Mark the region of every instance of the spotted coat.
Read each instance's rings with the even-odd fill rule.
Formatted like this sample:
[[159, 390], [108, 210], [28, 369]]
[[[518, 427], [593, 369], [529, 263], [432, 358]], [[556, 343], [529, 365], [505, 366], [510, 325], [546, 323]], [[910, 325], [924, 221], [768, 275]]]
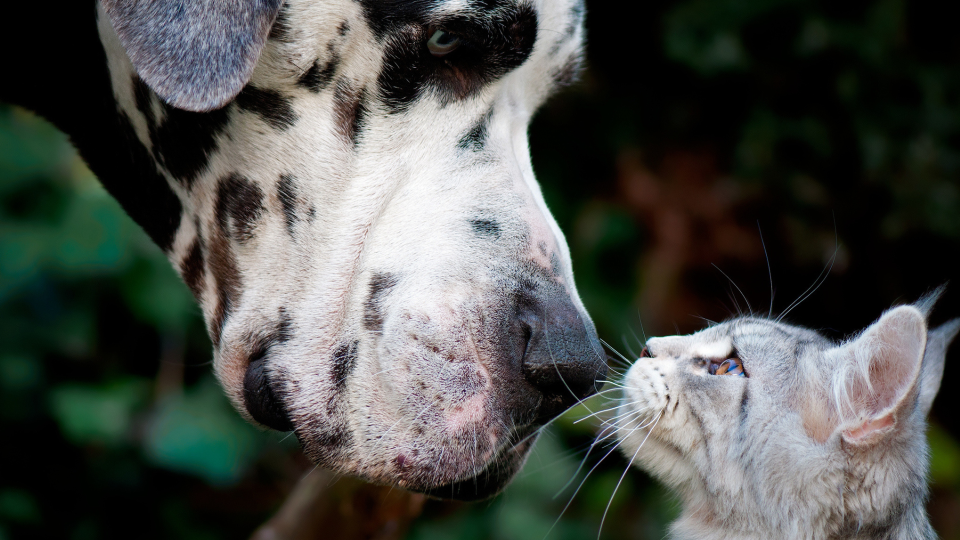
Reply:
[[[581, 0], [192, 0], [183, 2], [100, 0], [86, 10], [72, 4], [51, 23], [72, 40], [62, 68], [84, 82], [66, 101], [50, 99], [51, 75], [27, 63], [15, 65], [30, 82], [1, 95], [39, 111], [67, 132], [101, 181], [168, 256], [201, 305], [213, 345], [215, 372], [236, 408], [253, 423], [295, 433], [306, 452], [317, 464], [376, 482], [452, 497], [475, 498], [498, 492], [520, 467], [540, 426], [596, 389], [606, 370], [596, 333], [575, 289], [566, 241], [546, 206], [530, 162], [526, 127], [537, 108], [555, 91], [576, 78], [582, 55], [584, 9]], [[447, 56], [435, 57], [425, 44], [437, 30], [459, 37], [461, 47]]]

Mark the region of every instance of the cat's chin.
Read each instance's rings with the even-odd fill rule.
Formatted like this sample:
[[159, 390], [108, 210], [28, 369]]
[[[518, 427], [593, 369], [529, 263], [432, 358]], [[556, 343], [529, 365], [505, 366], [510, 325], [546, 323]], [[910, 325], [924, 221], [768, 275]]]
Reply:
[[536, 437], [531, 436], [504, 450], [498, 458], [492, 461], [480, 472], [470, 477], [451, 483], [428, 489], [412, 489], [431, 497], [441, 499], [465, 501], [477, 501], [490, 498], [500, 493], [521, 468]]

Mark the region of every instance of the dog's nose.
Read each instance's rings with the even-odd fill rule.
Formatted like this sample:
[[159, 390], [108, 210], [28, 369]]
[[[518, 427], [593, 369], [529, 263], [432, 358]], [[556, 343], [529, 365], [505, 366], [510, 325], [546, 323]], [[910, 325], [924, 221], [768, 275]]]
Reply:
[[564, 293], [536, 299], [521, 307], [520, 320], [527, 333], [527, 340], [521, 366], [522, 374], [526, 380], [541, 392], [543, 397], [537, 415], [539, 420], [545, 422], [558, 415], [571, 406], [597, 392], [605, 379], [607, 371], [606, 361], [593, 323], [577, 309], [568, 295]]

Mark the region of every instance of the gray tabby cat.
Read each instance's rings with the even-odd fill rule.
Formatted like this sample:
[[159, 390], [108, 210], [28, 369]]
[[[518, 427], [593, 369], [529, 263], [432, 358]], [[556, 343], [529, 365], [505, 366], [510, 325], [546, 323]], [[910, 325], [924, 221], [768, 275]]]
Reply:
[[737, 318], [691, 335], [651, 339], [624, 379], [624, 395], [618, 409], [618, 437], [626, 457], [679, 493], [684, 511], [671, 526], [671, 539], [936, 539], [926, 514], [928, 451], [925, 435], [926, 417], [941, 382], [946, 349], [960, 329], [960, 318], [929, 331], [926, 319], [942, 288], [911, 305], [892, 308], [858, 336], [838, 345], [811, 330], [756, 317]]

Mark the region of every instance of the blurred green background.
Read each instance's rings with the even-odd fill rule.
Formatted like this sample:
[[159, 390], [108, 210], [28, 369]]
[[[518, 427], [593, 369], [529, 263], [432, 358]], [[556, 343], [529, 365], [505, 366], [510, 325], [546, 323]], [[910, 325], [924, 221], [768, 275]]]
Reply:
[[[766, 312], [772, 305], [767, 263], [773, 276], [772, 311], [782, 313], [837, 256], [822, 286], [787, 317], [838, 338], [866, 326], [893, 303], [912, 301], [928, 289], [960, 275], [960, 39], [952, 16], [933, 0], [897, 1], [708, 0], [620, 2], [588, 1], [588, 68], [581, 83], [552, 99], [530, 128], [533, 159], [544, 192], [571, 245], [579, 290], [604, 339], [629, 357], [644, 336], [691, 332], [748, 306], [723, 273], [735, 281], [756, 311]], [[294, 439], [250, 428], [230, 407], [211, 376], [210, 351], [199, 310], [158, 249], [105, 193], [60, 132], [23, 110], [0, 104], [0, 495], [0, 538], [128, 538], [135, 523], [137, 538], [243, 538], [270, 516], [305, 465]], [[562, 417], [539, 442], [526, 467], [506, 493], [492, 501], [472, 504], [429, 502], [408, 536], [414, 539], [592, 539], [627, 462], [614, 454], [599, 464], [561, 516], [584, 472], [575, 472], [598, 426], [581, 407]], [[960, 538], [960, 423], [950, 394], [960, 378], [960, 348], [950, 354], [930, 433], [933, 453], [931, 515], [942, 538]], [[678, 508], [665, 492], [639, 471], [630, 471], [617, 491], [600, 537], [659, 539]], [[934, 323], [960, 314], [960, 291], [950, 290], [934, 315]], [[599, 456], [590, 455], [584, 468], [595, 467]]]

